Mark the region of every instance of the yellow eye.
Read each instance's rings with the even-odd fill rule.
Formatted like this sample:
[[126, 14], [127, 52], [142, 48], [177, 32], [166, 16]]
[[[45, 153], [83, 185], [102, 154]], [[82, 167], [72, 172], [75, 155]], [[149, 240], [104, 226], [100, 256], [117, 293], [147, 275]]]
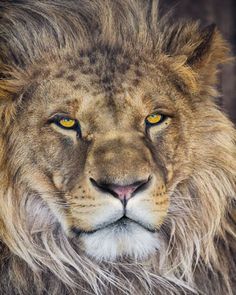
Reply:
[[53, 117], [49, 118], [48, 123], [49, 124], [57, 125], [59, 127], [63, 129], [71, 130], [75, 131], [78, 137], [81, 137], [82, 135], [79, 121], [77, 119], [73, 119], [62, 114], [55, 114]]
[[146, 117], [146, 123], [150, 125], [152, 125], [160, 123], [165, 119], [165, 116], [157, 113], [154, 113]]
[[68, 118], [61, 118], [58, 123], [60, 123], [58, 124], [65, 128], [73, 128], [76, 124], [76, 120]]

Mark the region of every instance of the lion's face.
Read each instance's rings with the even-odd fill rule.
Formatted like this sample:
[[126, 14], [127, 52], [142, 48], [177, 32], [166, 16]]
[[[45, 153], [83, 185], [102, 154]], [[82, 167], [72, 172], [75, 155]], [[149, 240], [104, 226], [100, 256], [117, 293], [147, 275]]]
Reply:
[[[49, 75], [25, 94], [22, 99], [23, 107], [19, 108], [15, 122], [15, 136], [19, 139], [15, 147], [21, 157], [25, 178], [30, 179], [30, 189], [39, 193], [53, 212], [68, 235], [77, 235], [82, 247], [87, 253], [100, 259], [113, 259], [125, 255], [143, 257], [155, 251], [161, 241], [158, 232], [167, 214], [169, 206], [169, 191], [174, 181], [174, 162], [178, 163], [178, 146], [185, 136], [180, 137], [179, 108], [188, 108], [181, 104], [177, 106], [174, 100], [178, 93], [168, 82], [160, 69], [155, 70], [146, 61], [136, 65], [120, 55], [110, 60], [101, 54], [93, 55], [94, 60], [85, 55], [80, 61], [73, 60], [65, 65], [55, 65]], [[187, 147], [183, 146], [180, 151], [185, 152]], [[24, 98], [28, 103], [24, 105]]]
[[104, 294], [166, 294], [199, 293], [231, 294], [230, 277], [234, 266], [231, 252], [234, 248], [235, 226], [231, 212], [235, 204], [235, 128], [215, 103], [217, 74], [217, 66], [228, 60], [229, 52], [228, 45], [214, 26], [203, 28], [196, 22], [172, 22], [165, 18], [159, 20], [156, 1], [78, 1], [40, 1], [25, 1], [0, 1], [0, 225], [1, 271], [0, 289], [7, 294], [31, 292], [41, 294], [46, 290], [51, 294], [75, 294], [79, 293]]
[[235, 130], [232, 124], [215, 103], [218, 66], [226, 62], [229, 56], [228, 44], [214, 26], [201, 27], [198, 22], [179, 21], [159, 16], [157, 1], [102, 1], [52, 0], [37, 1], [23, 0], [19, 1], [0, 1], [0, 262], [0, 288], [3, 293], [62, 294], [196, 294], [233, 294], [235, 263], [232, 258], [235, 251], [235, 173], [236, 169]]

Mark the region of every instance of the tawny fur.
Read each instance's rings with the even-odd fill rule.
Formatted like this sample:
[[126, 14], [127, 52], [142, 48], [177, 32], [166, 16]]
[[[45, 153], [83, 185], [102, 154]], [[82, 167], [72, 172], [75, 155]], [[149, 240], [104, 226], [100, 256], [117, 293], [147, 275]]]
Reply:
[[[229, 53], [228, 46], [214, 26], [202, 30], [198, 23], [183, 21], [172, 25], [168, 18], [158, 19], [157, 1], [111, 0], [97, 1], [54, 0], [36, 1], [19, 1], [1, 1], [0, 6], [0, 111], [1, 119], [0, 144], [0, 294], [24, 295], [39, 294], [188, 294], [234, 295], [236, 287], [236, 192], [235, 181], [236, 161], [235, 130], [232, 123], [215, 104], [217, 73], [217, 66], [227, 61]], [[113, 97], [122, 97], [122, 86], [137, 99], [126, 96], [127, 109], [131, 105], [129, 117], [138, 120], [154, 107], [148, 94], [153, 86], [159, 99], [171, 103], [176, 111], [165, 139], [158, 137], [155, 130], [151, 131], [146, 146], [152, 145], [153, 158], [164, 167], [159, 175], [164, 175], [169, 207], [159, 231], [161, 242], [157, 252], [143, 260], [126, 257], [111, 262], [97, 261], [86, 255], [76, 237], [67, 236], [66, 226], [74, 224], [67, 204], [77, 204], [75, 198], [66, 196], [59, 188], [62, 184], [60, 167], [51, 158], [63, 159], [67, 166], [67, 178], [82, 177], [79, 172], [83, 170], [83, 158], [87, 157], [87, 146], [81, 146], [81, 159], [66, 157], [76, 151], [72, 143], [76, 141], [72, 136], [68, 153], [58, 154], [56, 144], [65, 147], [62, 137], [42, 128], [39, 133], [32, 133], [27, 126], [40, 118], [41, 103], [47, 105], [50, 94], [65, 92], [69, 97], [76, 91], [84, 95], [93, 89], [91, 97], [95, 99], [107, 92], [108, 105], [101, 101], [101, 110], [104, 104], [109, 123], [105, 124], [102, 131], [98, 128], [99, 114], [95, 112], [96, 118], [91, 117], [91, 113], [81, 112], [81, 118], [90, 122], [105, 141], [112, 142], [111, 137], [117, 137], [122, 144], [130, 145], [129, 139], [119, 138], [115, 131], [108, 136], [110, 125], [108, 108], [112, 103], [119, 116], [127, 120], [121, 106]], [[145, 170], [146, 166], [139, 162], [130, 163], [138, 157], [131, 154], [129, 164], [133, 172], [138, 165]], [[76, 98], [70, 105], [73, 113], [81, 103], [87, 111], [88, 105]], [[118, 165], [118, 170], [110, 170], [109, 175], [124, 174], [124, 167]], [[95, 135], [86, 131], [88, 145]], [[95, 81], [107, 71], [110, 77], [105, 76], [102, 81]], [[141, 147], [141, 142], [122, 132]], [[139, 117], [131, 113], [135, 107], [139, 113]], [[100, 158], [99, 166], [103, 169], [104, 160]], [[50, 161], [51, 171], [44, 170]], [[54, 186], [47, 180], [53, 176]], [[112, 89], [108, 82], [112, 78]]]

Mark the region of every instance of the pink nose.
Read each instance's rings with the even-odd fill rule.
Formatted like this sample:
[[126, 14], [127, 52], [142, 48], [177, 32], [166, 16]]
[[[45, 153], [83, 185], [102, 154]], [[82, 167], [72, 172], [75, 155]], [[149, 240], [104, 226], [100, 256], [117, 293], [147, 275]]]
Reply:
[[131, 198], [132, 194], [139, 186], [140, 185], [133, 185], [121, 186], [111, 185], [110, 188], [110, 190], [114, 192], [121, 201], [123, 201], [125, 199], [127, 200]]
[[109, 193], [115, 197], [120, 199], [123, 204], [125, 205], [128, 199], [129, 200], [136, 193], [142, 189], [146, 189], [149, 184], [149, 182], [151, 178], [150, 177], [147, 179], [143, 180], [134, 182], [134, 183], [128, 185], [124, 185], [124, 186], [111, 183], [101, 182], [103, 181], [98, 182], [92, 178], [90, 178], [90, 180], [94, 187], [95, 187], [101, 191], [108, 193]]

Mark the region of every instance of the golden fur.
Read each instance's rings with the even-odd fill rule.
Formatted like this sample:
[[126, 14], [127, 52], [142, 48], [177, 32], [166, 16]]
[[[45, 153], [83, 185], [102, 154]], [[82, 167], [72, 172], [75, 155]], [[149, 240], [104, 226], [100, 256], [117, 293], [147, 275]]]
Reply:
[[[0, 294], [176, 294], [234, 294], [236, 286], [236, 217], [235, 208], [236, 134], [233, 125], [216, 104], [217, 66], [229, 60], [228, 46], [214, 26], [202, 29], [198, 23], [182, 21], [173, 25], [167, 17], [159, 19], [156, 1], [126, 0], [115, 1], [57, 0], [23, 1], [1, 1], [0, 6], [0, 203]], [[140, 179], [144, 185], [141, 192], [127, 202], [125, 214], [131, 221], [115, 225], [123, 215], [123, 204], [106, 189], [111, 184], [127, 185], [131, 183], [140, 183]], [[50, 121], [52, 114], [64, 112], [80, 121], [81, 135], [62, 129]], [[165, 114], [167, 119], [160, 125], [145, 127], [145, 117], [156, 111]]]

